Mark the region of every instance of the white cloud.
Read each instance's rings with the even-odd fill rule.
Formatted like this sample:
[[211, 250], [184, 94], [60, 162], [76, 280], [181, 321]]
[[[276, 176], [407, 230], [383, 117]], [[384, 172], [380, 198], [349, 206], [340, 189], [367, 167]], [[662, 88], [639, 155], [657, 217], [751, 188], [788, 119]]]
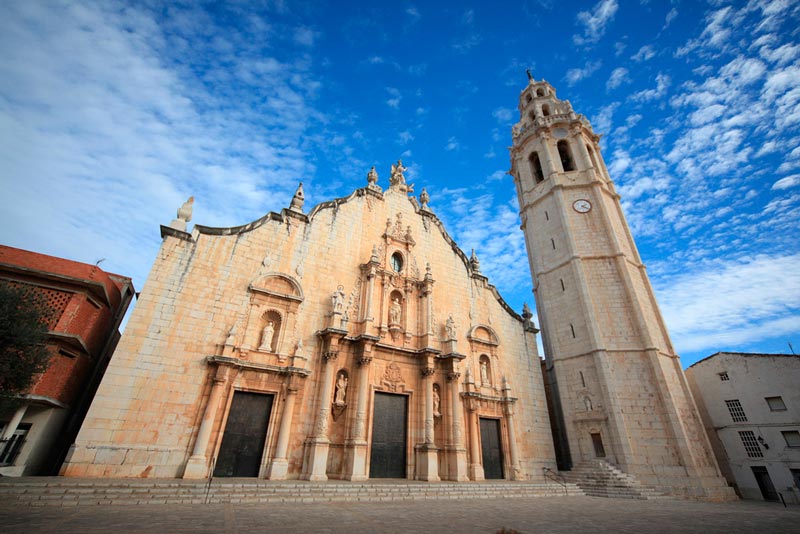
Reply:
[[656, 77], [656, 81], [657, 87], [654, 89], [643, 90], [633, 94], [631, 98], [638, 101], [647, 101], [659, 99], [664, 97], [671, 83], [671, 79], [667, 74], [659, 73]]
[[294, 41], [298, 44], [309, 47], [313, 46], [314, 43], [318, 35], [318, 33], [307, 27], [303, 26], [295, 29], [294, 36]]
[[569, 86], [572, 86], [579, 81], [589, 77], [600, 68], [602, 62], [599, 60], [593, 62], [589, 62], [582, 68], [574, 68], [568, 70], [565, 77]]
[[454, 151], [459, 149], [460, 145], [456, 138], [451, 136], [448, 140], [445, 146], [445, 150], [450, 151]]
[[722, 261], [695, 269], [690, 268], [678, 275], [654, 280], [654, 285], [658, 290], [660, 306], [678, 352], [689, 351], [734, 349], [741, 344], [754, 344], [760, 340], [800, 329], [800, 253], [782, 256], [760, 256], [740, 260]]
[[787, 176], [777, 181], [772, 185], [771, 189], [775, 190], [788, 189], [788, 188], [800, 185], [800, 174], [792, 174], [794, 175]]
[[655, 48], [651, 45], [645, 45], [640, 48], [637, 53], [632, 56], [631, 55], [631, 59], [637, 62], [641, 62], [651, 60], [655, 55]]
[[577, 16], [577, 21], [583, 28], [583, 35], [573, 35], [573, 42], [578, 45], [591, 44], [598, 42], [605, 33], [607, 26], [612, 20], [618, 8], [618, 4], [616, 0], [600, 0], [591, 11], [580, 11]]
[[486, 180], [491, 182], [498, 181], [499, 181], [505, 178], [505, 177], [508, 173], [505, 171], [501, 170], [497, 170], [492, 173], [488, 176], [487, 176]]
[[391, 108], [398, 109], [402, 98], [400, 91], [396, 88], [391, 87], [387, 87], [386, 90], [390, 97], [390, 98], [386, 100], [386, 104]]
[[678, 15], [678, 11], [677, 9], [673, 7], [667, 14], [665, 18], [664, 28], [665, 30]]
[[507, 123], [511, 121], [513, 117], [513, 110], [509, 108], [500, 107], [495, 109], [492, 113], [492, 115], [499, 123], [503, 124]]
[[606, 88], [609, 90], [616, 89], [624, 83], [630, 83], [629, 73], [628, 69], [622, 67], [618, 67], [613, 70], [606, 84]]
[[415, 138], [411, 133], [410, 131], [406, 130], [401, 132], [398, 135], [398, 139], [400, 144], [407, 144], [415, 139]]

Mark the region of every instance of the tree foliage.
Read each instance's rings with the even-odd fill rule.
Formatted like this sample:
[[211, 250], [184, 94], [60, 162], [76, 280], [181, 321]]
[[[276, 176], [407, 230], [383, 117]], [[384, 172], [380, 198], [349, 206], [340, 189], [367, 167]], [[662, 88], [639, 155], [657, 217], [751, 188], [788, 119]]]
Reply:
[[50, 354], [45, 344], [48, 330], [47, 321], [49, 312], [43, 299], [28, 287], [0, 281], [0, 409], [12, 407], [15, 403], [15, 398], [28, 391], [37, 375], [46, 369], [50, 358]]

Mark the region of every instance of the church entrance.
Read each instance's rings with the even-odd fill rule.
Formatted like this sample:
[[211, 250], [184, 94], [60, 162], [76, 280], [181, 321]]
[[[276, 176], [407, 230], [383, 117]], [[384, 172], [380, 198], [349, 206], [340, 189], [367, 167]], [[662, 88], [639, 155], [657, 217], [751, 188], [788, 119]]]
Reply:
[[480, 418], [480, 428], [482, 451], [482, 460], [485, 479], [503, 479], [503, 461], [500, 436], [500, 420], [494, 419]]
[[406, 444], [407, 396], [375, 392], [372, 431], [372, 444], [370, 456], [370, 478], [406, 478], [406, 459], [407, 449]]
[[258, 477], [261, 463], [274, 395], [268, 394], [263, 394], [235, 391], [233, 397], [218, 456], [213, 476], [218, 477]]

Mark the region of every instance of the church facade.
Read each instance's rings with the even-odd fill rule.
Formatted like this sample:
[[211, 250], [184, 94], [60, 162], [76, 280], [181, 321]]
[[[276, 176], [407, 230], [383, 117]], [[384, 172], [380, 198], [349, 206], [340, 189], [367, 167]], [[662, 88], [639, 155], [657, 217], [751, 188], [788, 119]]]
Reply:
[[288, 208], [236, 229], [196, 226], [186, 233], [192, 203], [186, 204], [170, 227], [162, 227], [163, 245], [63, 472], [70, 476], [159, 477], [206, 478], [210, 475], [312, 480], [385, 478], [436, 480], [530, 479], [542, 476], [542, 467], [556, 468], [534, 327], [529, 312], [517, 315], [481, 273], [478, 258], [465, 256], [427, 205], [427, 192], [411, 197], [399, 161], [384, 192], [373, 168], [365, 186], [349, 196], [321, 204], [304, 214], [302, 185]]
[[[178, 477], [240, 476], [305, 480], [392, 478], [463, 481], [488, 479], [542, 480], [547, 469], [603, 460], [668, 493], [704, 499], [724, 499], [732, 495], [722, 479], [622, 211], [590, 125], [547, 82], [531, 80], [519, 97], [520, 122], [512, 130], [511, 171], [516, 184], [546, 356], [544, 377], [529, 310], [512, 311], [482, 273], [474, 251], [470, 258], [454, 243], [428, 205], [427, 192], [411, 197], [401, 161], [392, 166], [388, 189], [383, 191], [373, 168], [364, 188], [304, 212], [302, 184], [288, 208], [238, 228], [185, 227], [191, 215], [191, 198], [169, 227], [162, 226], [162, 246], [117, 350], [62, 473], [69, 476]], [[553, 420], [549, 417], [544, 382], [548, 384]]]

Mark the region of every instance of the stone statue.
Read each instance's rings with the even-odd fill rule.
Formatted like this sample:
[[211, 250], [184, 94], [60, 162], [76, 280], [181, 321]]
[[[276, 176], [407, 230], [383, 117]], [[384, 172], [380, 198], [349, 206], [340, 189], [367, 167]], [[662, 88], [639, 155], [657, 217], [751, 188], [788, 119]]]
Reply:
[[437, 387], [433, 387], [433, 413], [435, 417], [441, 416], [440, 409], [440, 396]]
[[345, 404], [346, 392], [349, 380], [344, 372], [340, 372], [337, 378], [335, 395], [334, 400], [334, 404], [341, 405]]
[[403, 173], [407, 168], [403, 166], [402, 161], [398, 160], [397, 164], [391, 166], [391, 170], [390, 185], [405, 185], [405, 179]]
[[449, 340], [456, 339], [456, 331], [455, 324], [451, 313], [447, 318], [445, 326], [447, 338]]
[[190, 221], [192, 217], [193, 204], [194, 200], [193, 196], [190, 196], [186, 202], [178, 209], [177, 214], [177, 218], [186, 222]]
[[480, 273], [480, 263], [478, 259], [474, 249], [472, 249], [472, 251], [470, 261], [470, 265], [474, 273]]
[[483, 359], [480, 363], [480, 368], [481, 384], [485, 385], [489, 385], [488, 366], [488, 362]]
[[272, 343], [275, 331], [273, 322], [269, 321], [262, 331], [262, 340], [260, 345], [259, 350], [272, 351]]
[[396, 296], [391, 303], [389, 310], [389, 324], [391, 325], [400, 323], [400, 319], [402, 310], [399, 300]]
[[340, 313], [343, 311], [345, 296], [342, 285], [339, 285], [336, 291], [332, 294], [331, 298], [332, 304], [332, 309], [334, 313]]
[[423, 187], [422, 191], [419, 197], [420, 202], [423, 209], [427, 209], [427, 205], [430, 199], [430, 197], [426, 190], [427, 189]]
[[592, 404], [591, 399], [587, 396], [583, 399], [585, 407], [587, 411], [591, 411], [592, 409]]

